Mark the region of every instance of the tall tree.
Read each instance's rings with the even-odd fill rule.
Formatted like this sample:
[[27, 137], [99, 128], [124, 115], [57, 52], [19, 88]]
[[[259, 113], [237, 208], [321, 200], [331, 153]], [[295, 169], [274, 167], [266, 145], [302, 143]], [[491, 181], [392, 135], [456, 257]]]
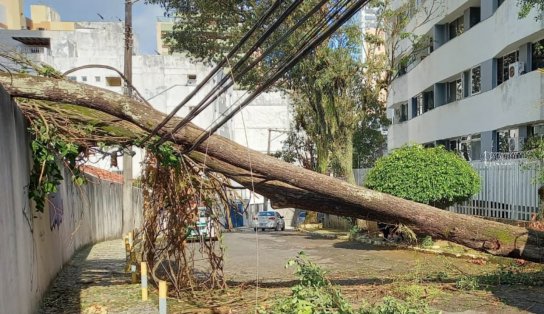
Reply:
[[[343, 181], [323, 175], [280, 161], [275, 158], [253, 151], [219, 136], [213, 135], [188, 154], [193, 160], [205, 164], [207, 169], [221, 173], [249, 188], [254, 187], [256, 191], [283, 206], [289, 206], [344, 216], [383, 221], [387, 223], [403, 223], [418, 233], [430, 235], [434, 238], [445, 239], [497, 255], [519, 257], [540, 262], [544, 261], [543, 233], [536, 231], [469, 216], [457, 214], [352, 185]], [[128, 128], [125, 133], [134, 137], [135, 144], [166, 116], [136, 100], [99, 88], [66, 80], [5, 73], [0, 73], [0, 85], [13, 97], [18, 97], [51, 101], [51, 105], [61, 107], [65, 104], [73, 104], [112, 115], [111, 130], [119, 127]], [[205, 131], [191, 124], [176, 132], [172, 132], [172, 127], [180, 121], [176, 118], [165, 126], [158, 135], [171, 134], [171, 141], [182, 148], [191, 147], [198, 137]], [[90, 112], [89, 121], [96, 119]]]

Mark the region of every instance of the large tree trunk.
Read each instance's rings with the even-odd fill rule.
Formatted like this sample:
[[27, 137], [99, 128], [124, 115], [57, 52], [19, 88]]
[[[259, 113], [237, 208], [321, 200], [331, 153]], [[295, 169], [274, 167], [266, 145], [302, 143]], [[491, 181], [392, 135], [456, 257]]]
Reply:
[[353, 169], [353, 132], [346, 132], [350, 134], [345, 137], [341, 144], [336, 148], [335, 157], [337, 164], [337, 168], [335, 172], [335, 176], [351, 184], [356, 184]]
[[[210, 170], [222, 173], [250, 189], [254, 181], [255, 191], [267, 197], [280, 206], [289, 206], [338, 215], [370, 220], [377, 220], [389, 223], [402, 223], [422, 234], [427, 234], [440, 239], [446, 239], [469, 247], [496, 255], [517, 257], [540, 262], [544, 261], [544, 233], [533, 231], [527, 229], [445, 211], [360, 187], [286, 163], [274, 158], [246, 148], [220, 136], [214, 135], [190, 153], [191, 157], [206, 164]], [[12, 96], [74, 104], [98, 110], [132, 123], [147, 133], [164, 118], [163, 114], [146, 106], [139, 102], [106, 90], [65, 80], [0, 73], [0, 83]], [[184, 147], [190, 147], [203, 130], [190, 124], [172, 136], [171, 141]], [[167, 134], [180, 119], [175, 119], [166, 125], [161, 134]]]

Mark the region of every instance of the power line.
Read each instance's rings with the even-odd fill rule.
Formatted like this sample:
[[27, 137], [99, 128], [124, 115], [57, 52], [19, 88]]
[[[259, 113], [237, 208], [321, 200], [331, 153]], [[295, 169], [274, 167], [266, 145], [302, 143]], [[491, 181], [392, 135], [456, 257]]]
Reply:
[[[271, 45], [250, 64], [234, 75], [233, 76], [231, 82], [224, 86], [215, 96], [211, 97], [230, 76], [226, 76], [218, 85], [203, 98], [199, 104], [170, 131], [170, 133], [175, 133], [184, 126], [216, 100], [221, 95], [227, 91], [230, 87], [234, 85], [234, 80], [239, 80], [248, 72], [252, 69], [266, 57], [272, 53], [276, 47], [282, 43], [296, 30], [303, 24], [322, 7], [329, 1], [327, 0], [323, 0], [316, 5], [301, 18], [296, 23], [277, 40]], [[321, 20], [318, 24], [303, 37], [302, 42], [306, 42], [310, 39], [325, 25], [332, 20], [335, 14], [339, 13], [349, 0], [344, 0], [343, 5], [340, 5], [342, 1], [337, 2], [330, 10], [334, 13], [326, 19]], [[168, 134], [166, 134], [155, 144], [158, 145], [164, 143], [167, 139]], [[240, 67], [241, 62], [238, 62], [231, 70], [231, 74]], [[283, 59], [285, 60], [291, 57], [286, 55]], [[265, 76], [271, 72], [270, 68], [265, 75]]]
[[144, 144], [155, 135], [156, 135], [159, 130], [166, 125], [179, 110], [194, 97], [207, 82], [224, 66], [228, 59], [235, 55], [235, 54], [257, 29], [259, 27], [266, 21], [281, 4], [282, 0], [276, 0], [272, 6], [266, 11], [252, 28], [246, 32], [239, 42], [232, 48], [225, 58], [222, 59], [214, 68], [195, 88], [192, 92], [188, 95], [174, 108], [170, 114], [161, 121], [152, 131], [148, 136], [144, 138], [141, 144], [142, 146]]
[[[182, 119], [182, 121], [169, 133], [174, 133], [184, 126], [200, 113], [223, 93], [227, 91], [234, 83], [234, 81], [240, 78], [274, 50], [274, 49], [288, 37], [324, 4], [329, 0], [324, 0], [310, 11], [303, 18], [272, 45], [259, 57], [252, 63], [242, 71], [232, 78], [233, 80], [203, 106], [197, 111], [191, 111], [191, 113]], [[302, 39], [302, 43], [297, 51], [299, 51], [315, 37], [323, 27], [327, 25], [343, 10], [350, 0], [344, 0], [336, 3], [330, 10], [329, 15], [326, 19], [322, 19], [314, 28], [309, 30]], [[287, 54], [279, 63], [283, 64], [293, 56]], [[267, 71], [262, 77], [265, 77], [275, 69], [271, 67]], [[248, 92], [247, 91], [232, 105], [236, 105]], [[156, 143], [159, 145], [166, 141], [165, 136]], [[219, 117], [211, 123], [212, 125], [218, 121]], [[220, 116], [224, 116], [223, 112]]]
[[293, 66], [297, 63], [305, 56], [319, 45], [350, 18], [363, 6], [370, 0], [358, 0], [341, 15], [338, 20], [331, 25], [308, 45], [301, 50], [288, 62], [270, 78], [266, 82], [262, 84], [241, 104], [224, 118], [216, 125], [209, 130], [202, 133], [188, 151], [183, 152], [186, 153], [192, 151], [220, 128], [225, 123], [233, 117], [237, 113], [246, 106], [255, 98], [266, 89], [275, 82]]
[[[231, 69], [231, 74], [238, 70], [250, 57], [270, 36], [304, 0], [295, 0], [275, 21], [258, 39], [253, 45], [235, 65]], [[197, 115], [229, 88], [233, 84], [232, 82], [215, 96], [212, 100], [208, 102], [209, 99], [229, 80], [229, 76], [225, 76], [221, 80], [193, 109], [171, 132], [175, 132]], [[155, 145], [160, 145], [166, 141], [166, 134], [164, 134]], [[227, 56], [224, 61], [228, 62], [229, 57]]]

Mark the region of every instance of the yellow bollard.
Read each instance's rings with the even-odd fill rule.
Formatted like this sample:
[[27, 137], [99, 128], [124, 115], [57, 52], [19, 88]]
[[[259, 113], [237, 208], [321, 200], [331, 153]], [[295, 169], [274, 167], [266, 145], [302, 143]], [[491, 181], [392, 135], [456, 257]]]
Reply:
[[147, 263], [145, 262], [141, 262], [141, 283], [142, 295], [142, 299], [143, 301], [147, 301], [148, 299], [148, 287], [147, 268]]
[[129, 232], [128, 235], [128, 241], [131, 248], [132, 250], [133, 244], [133, 232]]
[[167, 303], [166, 299], [167, 295], [167, 286], [166, 281], [161, 281], [163, 280], [159, 281], [159, 314], [167, 314]]
[[125, 244], [126, 258], [125, 273], [128, 273], [130, 270], [130, 266], [131, 262], [130, 257], [131, 259], [131, 250], [130, 246], [128, 242], [128, 238], [125, 238]]

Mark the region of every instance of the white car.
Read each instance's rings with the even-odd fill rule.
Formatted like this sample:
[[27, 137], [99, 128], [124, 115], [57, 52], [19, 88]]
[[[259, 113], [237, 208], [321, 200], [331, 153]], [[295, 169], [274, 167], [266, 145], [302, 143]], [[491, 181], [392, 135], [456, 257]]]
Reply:
[[189, 238], [187, 239], [191, 240], [206, 239], [206, 240], [210, 239], [213, 241], [217, 241], [217, 236], [211, 220], [209, 217], [206, 207], [198, 207], [198, 219], [193, 227], [191, 228]]
[[285, 218], [275, 211], [261, 211], [257, 215], [253, 217], [254, 231], [257, 231], [257, 229], [261, 229], [263, 232], [266, 229], [273, 229], [277, 231], [281, 230], [281, 231], [285, 230], [285, 222], [283, 218]]

